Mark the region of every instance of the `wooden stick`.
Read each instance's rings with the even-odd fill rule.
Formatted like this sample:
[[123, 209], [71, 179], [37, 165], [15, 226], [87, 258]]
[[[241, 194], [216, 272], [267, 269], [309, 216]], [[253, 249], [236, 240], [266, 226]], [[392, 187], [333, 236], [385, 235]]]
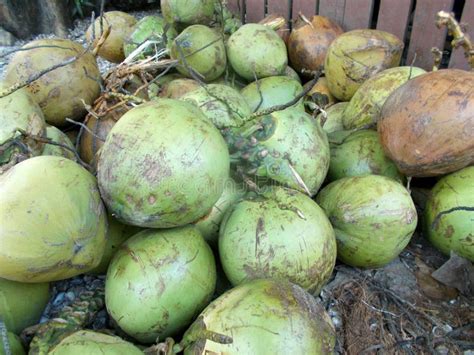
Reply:
[[460, 25], [456, 20], [453, 13], [449, 13], [445, 11], [438, 11], [436, 21], [436, 25], [439, 29], [446, 25], [448, 32], [453, 38], [451, 44], [454, 50], [455, 49], [461, 46], [464, 48], [465, 57], [466, 57], [472, 70], [474, 71], [474, 46], [468, 34], [464, 33]]

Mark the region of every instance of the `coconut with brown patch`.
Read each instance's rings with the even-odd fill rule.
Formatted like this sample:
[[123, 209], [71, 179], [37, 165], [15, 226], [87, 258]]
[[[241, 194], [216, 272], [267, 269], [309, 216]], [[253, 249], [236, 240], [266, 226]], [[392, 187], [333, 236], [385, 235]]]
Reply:
[[182, 343], [185, 348], [183, 353], [187, 355], [196, 354], [265, 354], [269, 353], [276, 354], [310, 354], [321, 355], [333, 353], [336, 340], [336, 334], [330, 318], [322, 306], [308, 293], [298, 286], [282, 280], [268, 280], [255, 280], [236, 287], [227, 292], [211, 303], [200, 315], [184, 335]]
[[432, 190], [427, 202], [425, 210], [424, 227], [425, 235], [435, 247], [448, 256], [453, 251], [457, 254], [474, 262], [474, 230], [473, 226], [474, 214], [474, 167], [470, 166], [446, 176], [439, 180]]
[[191, 226], [164, 230], [151, 229], [143, 231], [134, 236], [123, 244], [113, 258], [108, 270], [105, 288], [105, 300], [107, 309], [110, 315], [126, 333], [143, 343], [154, 343], [157, 338], [164, 339], [168, 336], [172, 336], [190, 324], [195, 316], [208, 304], [214, 291], [216, 283], [216, 268], [213, 253], [197, 229]]
[[21, 48], [26, 49], [16, 52], [6, 69], [5, 78], [6, 82], [12, 84], [25, 81], [42, 71], [69, 60], [71, 63], [51, 71], [34, 81], [26, 87], [42, 110], [47, 123], [57, 126], [63, 126], [67, 124], [66, 118], [77, 120], [82, 119], [86, 112], [85, 105], [92, 105], [94, 101], [100, 94], [100, 73], [94, 56], [78, 43], [64, 39], [43, 39], [30, 42]]
[[107, 225], [105, 210], [101, 200], [95, 177], [82, 167], [71, 160], [55, 156], [39, 156], [21, 162], [0, 176], [0, 245], [0, 277], [21, 282], [44, 282], [66, 279], [87, 272], [98, 265], [104, 251]]
[[128, 224], [144, 227], [163, 228], [175, 227], [194, 222], [206, 214], [220, 197], [229, 174], [229, 153], [225, 142], [220, 133], [198, 108], [187, 102], [169, 99], [161, 99], [140, 105], [127, 112], [113, 127], [102, 147], [98, 165], [98, 179], [102, 196], [110, 212], [120, 220]]
[[402, 55], [404, 45], [402, 41], [394, 35], [390, 33], [378, 30], [366, 29], [359, 29], [344, 33], [335, 39], [330, 45], [326, 56], [324, 68], [325, 74], [328, 79], [328, 85], [331, 92], [339, 101], [348, 101], [362, 84], [372, 76], [388, 68], [398, 66]]
[[265, 278], [274, 278], [287, 280], [300, 286], [314, 294], [318, 293], [330, 277], [336, 260], [336, 242], [332, 226], [321, 208], [310, 198], [299, 192], [275, 186], [257, 195], [250, 194], [230, 208], [221, 225], [218, 245], [220, 258], [224, 271], [233, 285], [238, 285], [254, 279]]
[[385, 152], [397, 165], [400, 171], [406, 175], [422, 177], [440, 175], [456, 171], [474, 162], [474, 73], [455, 69], [445, 69], [419, 76], [407, 82], [390, 95], [382, 109], [381, 118], [378, 124], [378, 129]]
[[324, 210], [334, 228], [337, 241], [337, 254], [340, 261], [352, 266], [368, 268], [375, 268], [384, 266], [396, 258], [409, 242], [417, 224], [417, 214], [415, 206], [406, 188], [399, 183], [387, 177], [378, 175], [363, 175], [365, 176], [348, 177], [337, 180], [324, 187], [316, 197], [316, 201]]
[[[305, 76], [311, 77], [310, 71], [318, 71], [323, 69], [326, 55], [328, 48], [332, 41], [344, 32], [342, 28], [337, 23], [326, 17], [317, 15], [312, 17], [310, 20], [300, 16], [296, 22], [290, 35], [288, 41], [288, 47], [289, 57], [291, 64], [295, 70]], [[305, 72], [302, 71], [305, 68]]]

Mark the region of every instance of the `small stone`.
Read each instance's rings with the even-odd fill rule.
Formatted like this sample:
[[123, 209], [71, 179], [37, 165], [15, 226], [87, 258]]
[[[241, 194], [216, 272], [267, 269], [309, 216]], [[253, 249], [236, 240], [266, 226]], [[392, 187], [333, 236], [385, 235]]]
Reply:
[[450, 352], [448, 348], [444, 345], [440, 345], [435, 348], [435, 354], [438, 355], [448, 355]]
[[73, 302], [75, 299], [76, 298], [74, 293], [70, 291], [65, 294], [66, 299], [70, 302]]
[[65, 293], [64, 292], [60, 292], [60, 294], [59, 292], [53, 302], [53, 306], [55, 307], [61, 304], [62, 303], [63, 303], [65, 297]]
[[448, 333], [452, 331], [453, 329], [449, 324], [445, 324], [440, 326], [435, 326], [432, 330], [433, 335], [437, 337], [443, 337]]
[[331, 317], [331, 320], [335, 328], [335, 329], [339, 329], [342, 328], [342, 321], [341, 317], [337, 316], [333, 316], [335, 317]]
[[379, 327], [379, 325], [377, 321], [373, 320], [370, 324], [369, 328], [371, 332], [375, 332]]
[[15, 43], [16, 39], [12, 34], [1, 27], [0, 28], [0, 46], [11, 46]]

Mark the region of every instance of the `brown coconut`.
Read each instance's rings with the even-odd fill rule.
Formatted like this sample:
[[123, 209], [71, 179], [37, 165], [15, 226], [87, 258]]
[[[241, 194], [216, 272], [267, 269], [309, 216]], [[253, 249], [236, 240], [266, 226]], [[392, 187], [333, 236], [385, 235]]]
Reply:
[[417, 77], [407, 82], [390, 95], [382, 108], [381, 119], [378, 123], [378, 129], [385, 152], [397, 165], [400, 171], [405, 175], [421, 177], [441, 175], [456, 171], [474, 162], [474, 73], [455, 69], [447, 69], [428, 73]]
[[[308, 92], [306, 95], [306, 99], [317, 104], [319, 106], [323, 108], [327, 108], [337, 102], [337, 99], [333, 96], [329, 90], [326, 77], [320, 77], [317, 81]], [[305, 90], [313, 82], [308, 82], [303, 86]]]
[[[343, 29], [336, 23], [330, 19], [323, 16], [313, 16], [310, 21], [304, 17], [300, 16], [295, 25], [288, 39], [288, 48], [290, 61], [294, 69], [299, 73], [304, 69], [314, 71], [323, 69], [326, 55], [329, 46], [334, 39], [343, 33]], [[306, 73], [305, 76], [311, 76], [311, 73]]]
[[[102, 146], [109, 132], [122, 115], [127, 112], [129, 108], [124, 105], [112, 110], [108, 113], [98, 119], [92, 115], [88, 115], [87, 120], [87, 128], [90, 130], [84, 130], [81, 137], [80, 150], [81, 159], [95, 168], [97, 167], [97, 153]], [[94, 132], [93, 136], [90, 132]]]

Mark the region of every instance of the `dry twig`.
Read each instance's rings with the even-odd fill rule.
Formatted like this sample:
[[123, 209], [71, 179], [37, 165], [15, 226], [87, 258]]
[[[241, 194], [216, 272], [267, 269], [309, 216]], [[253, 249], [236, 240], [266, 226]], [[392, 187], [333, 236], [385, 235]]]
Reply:
[[460, 24], [456, 20], [453, 13], [451, 13], [444, 11], [438, 11], [436, 21], [436, 26], [439, 28], [446, 26], [449, 34], [453, 37], [451, 44], [454, 49], [459, 47], [463, 47], [464, 49], [465, 56], [469, 63], [471, 70], [474, 70], [474, 46], [468, 34], [464, 33], [464, 32]]

